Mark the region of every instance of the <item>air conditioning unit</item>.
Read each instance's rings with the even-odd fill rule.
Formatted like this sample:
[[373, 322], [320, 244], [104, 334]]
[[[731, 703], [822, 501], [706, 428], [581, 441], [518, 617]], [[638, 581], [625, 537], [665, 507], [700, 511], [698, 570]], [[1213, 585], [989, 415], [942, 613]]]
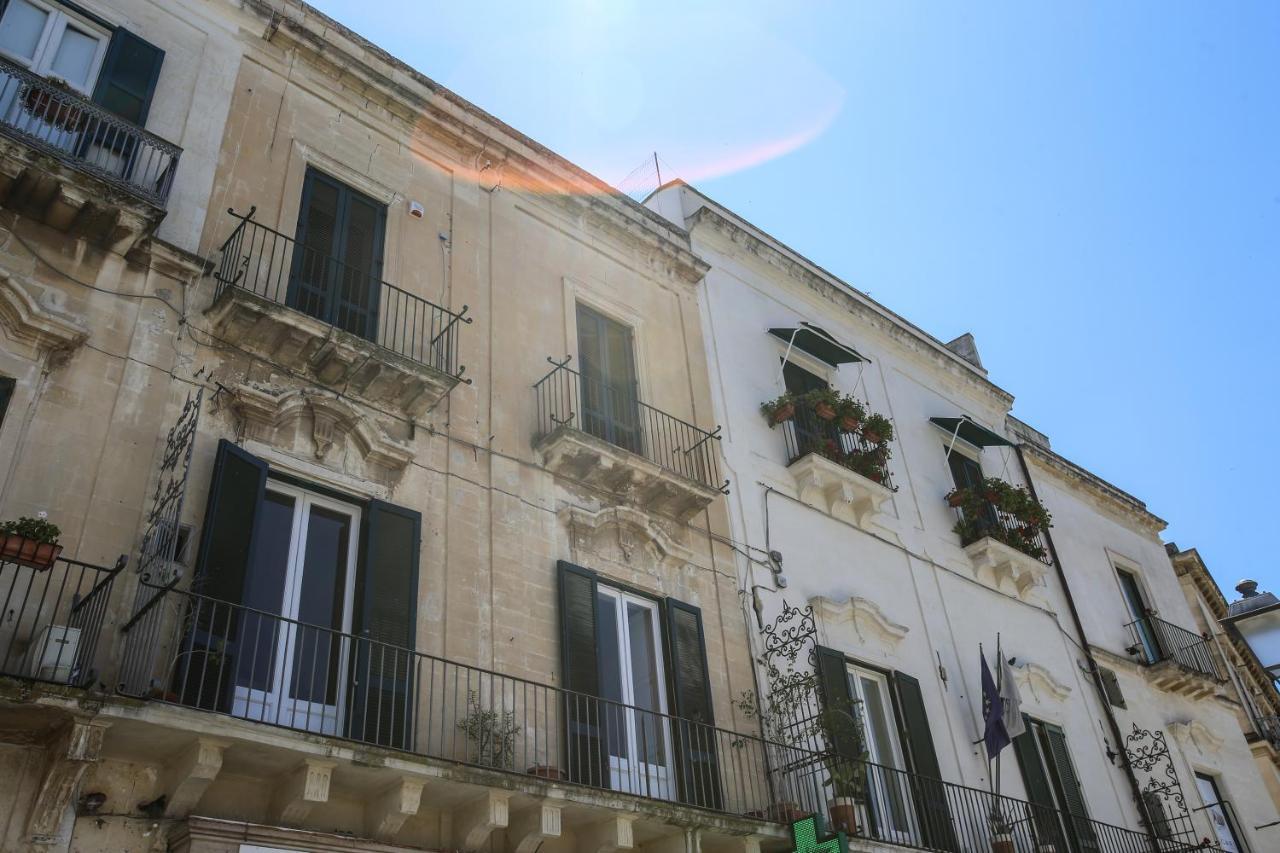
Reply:
[[48, 625], [38, 634], [29, 652], [28, 675], [40, 680], [67, 683], [70, 679], [77, 656], [80, 637], [80, 629], [68, 626]]

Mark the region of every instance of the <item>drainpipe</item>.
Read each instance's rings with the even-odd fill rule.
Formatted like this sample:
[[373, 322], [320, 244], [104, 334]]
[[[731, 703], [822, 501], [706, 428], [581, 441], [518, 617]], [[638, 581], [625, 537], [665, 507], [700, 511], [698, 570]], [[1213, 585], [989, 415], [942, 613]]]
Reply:
[[[1086, 634], [1060, 558], [1048, 527], [1042, 530], [1061, 586], [1066, 598], [1070, 615], [1105, 715], [1135, 801], [1143, 827], [1157, 850], [1159, 842], [1154, 832], [1154, 826], [1142, 796], [1141, 788], [1124, 745], [1124, 738], [1108, 698], [1099, 668], [1092, 654], [1091, 647]], [[1027, 488], [1033, 498], [1039, 500], [1023, 451], [1023, 444], [1014, 446]]]

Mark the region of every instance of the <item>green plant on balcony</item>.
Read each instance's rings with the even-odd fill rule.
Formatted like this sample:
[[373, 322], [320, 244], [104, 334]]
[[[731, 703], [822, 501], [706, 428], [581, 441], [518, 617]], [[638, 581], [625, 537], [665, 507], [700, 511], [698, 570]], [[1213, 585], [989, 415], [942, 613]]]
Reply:
[[816, 417], [824, 421], [831, 421], [835, 419], [843, 399], [839, 393], [828, 387], [808, 391], [803, 396], [803, 401]]
[[795, 396], [788, 392], [762, 404], [760, 408], [772, 427], [793, 418], [796, 410], [796, 401]]
[[1024, 488], [1010, 484], [998, 478], [988, 477], [971, 487], [954, 489], [945, 496], [948, 504], [960, 510], [961, 516], [952, 529], [966, 546], [984, 537], [990, 537], [1037, 559], [1044, 559], [1046, 555], [1040, 536], [1042, 530], [1053, 525], [1048, 509]]
[[868, 414], [862, 424], [861, 434], [868, 443], [875, 445], [884, 445], [893, 440], [894, 433], [892, 423], [885, 417], [877, 413]]
[[0, 560], [9, 561], [42, 571], [50, 568], [63, 549], [58, 543], [61, 532], [60, 528], [47, 520], [47, 514], [41, 510], [36, 517], [26, 517], [0, 522]]
[[837, 418], [840, 427], [843, 431], [851, 433], [857, 431], [866, 415], [865, 407], [857, 398], [845, 394], [839, 401], [836, 407]]
[[516, 737], [519, 731], [513, 711], [497, 711], [483, 702], [478, 692], [469, 690], [467, 702], [468, 713], [457, 725], [474, 748], [468, 750], [468, 759], [483, 766], [507, 770], [513, 769], [514, 765]]

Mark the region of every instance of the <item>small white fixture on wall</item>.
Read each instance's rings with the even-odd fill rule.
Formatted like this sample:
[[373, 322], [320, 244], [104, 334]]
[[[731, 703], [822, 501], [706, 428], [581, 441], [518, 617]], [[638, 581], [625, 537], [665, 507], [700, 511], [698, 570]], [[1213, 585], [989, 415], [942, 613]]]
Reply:
[[425, 212], [424, 207], [420, 202], [414, 201], [408, 201], [408, 211], [410, 216], [417, 219], [421, 219], [424, 218]]

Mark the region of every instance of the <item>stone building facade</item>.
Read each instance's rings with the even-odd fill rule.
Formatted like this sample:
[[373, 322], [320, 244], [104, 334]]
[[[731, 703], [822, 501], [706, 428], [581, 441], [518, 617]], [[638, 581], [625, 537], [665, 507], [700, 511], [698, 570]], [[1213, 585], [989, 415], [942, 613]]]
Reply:
[[[0, 21], [0, 519], [45, 515], [62, 529], [56, 561], [15, 550], [0, 561], [0, 850], [230, 850], [749, 851], [790, 849], [786, 822], [857, 789], [858, 848], [990, 849], [1002, 814], [1021, 849], [1178, 849], [1191, 831], [1211, 833], [1188, 773], [1210, 774], [1248, 828], [1266, 820], [1248, 743], [1220, 734], [1237, 719], [1212, 658], [1205, 673], [1171, 644], [1142, 645], [1152, 614], [1126, 618], [1120, 568], [1136, 574], [1170, 625], [1194, 627], [1158, 537], [1162, 524], [1139, 502], [1054, 454], [1043, 436], [1008, 416], [1013, 398], [988, 380], [971, 339], [941, 344], [681, 184], [641, 206], [297, 0], [6, 0]], [[786, 386], [830, 380], [893, 419], [890, 466], [857, 474], [807, 452], [816, 427], [768, 429], [757, 409]], [[960, 546], [941, 494], [975, 465], [1036, 488], [1053, 511], [1058, 555], [1029, 556], [987, 536]], [[991, 775], [972, 745], [977, 693], [974, 650], [998, 629], [1040, 742], [1019, 741], [1020, 774], [1006, 754], [1002, 800], [983, 794]], [[859, 701], [861, 761], [849, 776], [844, 737], [818, 716], [778, 733], [770, 660], [803, 675], [813, 653], [823, 700]], [[1168, 760], [1187, 785], [1185, 816], [1128, 791], [1120, 741], [1132, 727], [1170, 733]], [[1129, 705], [1128, 718], [1103, 706], [1108, 684]], [[1085, 795], [1061, 785], [1069, 766]]]

